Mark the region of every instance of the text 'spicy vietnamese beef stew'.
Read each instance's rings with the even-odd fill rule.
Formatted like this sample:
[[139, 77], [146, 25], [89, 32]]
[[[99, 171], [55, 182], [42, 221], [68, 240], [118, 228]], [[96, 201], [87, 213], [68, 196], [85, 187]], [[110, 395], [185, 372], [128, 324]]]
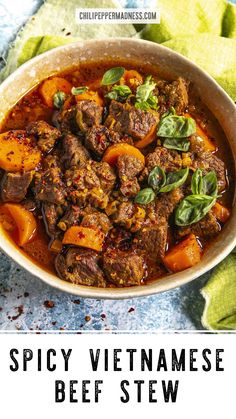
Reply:
[[99, 287], [123, 287], [141, 285], [174, 272], [178, 272], [193, 266], [199, 262], [205, 250], [219, 233], [230, 215], [232, 189], [234, 181], [231, 154], [225, 137], [216, 120], [198, 98], [194, 87], [186, 80], [180, 77], [173, 80], [165, 79], [149, 69], [129, 63], [110, 63], [103, 64], [84, 64], [65, 73], [50, 77], [21, 99], [9, 113], [1, 129], [0, 140], [1, 196], [0, 220], [3, 227], [21, 250], [42, 267], [75, 284]]

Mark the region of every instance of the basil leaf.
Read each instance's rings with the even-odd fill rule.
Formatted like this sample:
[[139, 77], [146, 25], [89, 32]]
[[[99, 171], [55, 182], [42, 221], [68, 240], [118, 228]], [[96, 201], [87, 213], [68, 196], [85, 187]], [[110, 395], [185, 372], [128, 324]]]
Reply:
[[163, 193], [169, 192], [179, 187], [184, 184], [188, 176], [189, 172], [189, 168], [185, 168], [175, 172], [171, 172], [167, 174], [166, 181], [165, 185], [160, 189], [160, 192]]
[[152, 109], [156, 110], [158, 106], [158, 100], [157, 96], [153, 95], [152, 93], [155, 88], [156, 84], [152, 79], [152, 76], [148, 76], [143, 84], [137, 87], [136, 94], [136, 100], [135, 107], [139, 109], [146, 110]]
[[172, 115], [168, 115], [161, 119], [157, 133], [157, 135], [161, 137], [176, 138], [183, 138], [188, 137], [196, 133], [196, 125], [195, 121], [191, 118], [183, 117], [185, 116]]
[[88, 87], [86, 86], [82, 86], [80, 87], [72, 87], [71, 92], [74, 95], [79, 95], [83, 93], [88, 90]]
[[125, 68], [121, 67], [114, 67], [105, 72], [105, 73], [103, 76], [101, 83], [103, 85], [110, 85], [116, 83], [120, 80], [123, 75], [125, 71]]
[[148, 183], [153, 189], [156, 193], [160, 190], [160, 188], [164, 186], [166, 181], [166, 176], [164, 171], [161, 167], [157, 166], [150, 172], [148, 179]]
[[150, 203], [151, 202], [155, 199], [155, 194], [152, 188], [145, 188], [141, 190], [140, 190], [136, 196], [134, 200], [135, 203], [141, 204], [145, 205]]
[[53, 103], [56, 108], [60, 109], [62, 108], [66, 98], [66, 94], [64, 92], [60, 91], [59, 91], [55, 93], [53, 99]]
[[189, 195], [181, 201], [176, 210], [175, 215], [175, 224], [179, 226], [187, 226], [195, 223], [201, 220], [209, 211], [216, 202], [216, 197], [205, 195]]
[[163, 143], [163, 146], [168, 149], [170, 149], [187, 152], [189, 150], [190, 146], [190, 141], [186, 138], [181, 139], [175, 138], [166, 138]]
[[172, 106], [167, 110], [169, 111], [167, 111], [162, 115], [162, 119], [170, 115], [176, 115], [176, 112], [174, 107]]
[[191, 185], [191, 189], [193, 194], [195, 195], [202, 194], [202, 183], [203, 179], [202, 174], [202, 170], [198, 168], [193, 174], [192, 176]]
[[130, 88], [128, 86], [124, 85], [117, 85], [113, 86], [111, 91], [105, 95], [108, 98], [112, 100], [122, 101], [127, 99], [130, 94], [132, 94], [132, 92]]
[[202, 186], [201, 193], [206, 195], [210, 195], [211, 196], [216, 197], [218, 193], [218, 184], [217, 177], [215, 171], [211, 171], [204, 176], [202, 180]]

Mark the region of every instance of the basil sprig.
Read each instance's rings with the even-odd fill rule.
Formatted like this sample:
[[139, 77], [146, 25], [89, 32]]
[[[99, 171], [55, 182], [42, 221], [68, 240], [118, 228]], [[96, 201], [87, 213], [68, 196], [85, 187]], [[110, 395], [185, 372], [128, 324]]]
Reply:
[[121, 78], [124, 75], [125, 69], [124, 67], [114, 67], [105, 72], [105, 73], [103, 76], [101, 83], [103, 85], [109, 85], [117, 83]]
[[56, 108], [61, 109], [63, 106], [66, 98], [66, 94], [63, 91], [59, 91], [55, 93], [53, 99], [53, 103]]
[[189, 195], [181, 201], [176, 210], [175, 215], [175, 224], [182, 227], [190, 225], [195, 223], [201, 220], [210, 210], [216, 202], [216, 197], [207, 195]]
[[79, 95], [83, 93], [88, 90], [89, 90], [87, 86], [82, 86], [80, 87], [72, 87], [71, 91], [72, 95]]
[[136, 101], [135, 106], [137, 109], [146, 110], [144, 111], [151, 109], [156, 110], [158, 106], [158, 100], [157, 96], [153, 95], [152, 93], [155, 88], [156, 84], [152, 79], [152, 76], [148, 76], [143, 84], [137, 87], [136, 94]]
[[190, 141], [186, 138], [180, 138], [182, 139], [174, 138], [166, 138], [163, 142], [163, 146], [168, 149], [171, 149], [185, 152], [189, 151], [190, 145]]
[[155, 198], [155, 193], [152, 188], [145, 188], [141, 190], [140, 190], [136, 196], [134, 200], [134, 202], [139, 204], [146, 205], [153, 201]]
[[160, 189], [161, 194], [162, 193], [166, 193], [171, 191], [183, 185], [187, 179], [189, 173], [189, 169], [187, 166], [187, 168], [179, 170], [179, 171], [167, 173], [165, 185]]
[[161, 137], [174, 138], [185, 138], [190, 136], [196, 133], [196, 122], [191, 118], [175, 115], [172, 115], [174, 114], [163, 117], [162, 118], [159, 124], [157, 135]]
[[108, 98], [112, 100], [121, 101], [125, 101], [132, 92], [129, 86], [123, 85], [116, 85], [114, 86], [113, 86], [110, 92], [105, 95]]
[[148, 179], [148, 183], [156, 193], [163, 187], [166, 182], [166, 175], [164, 171], [161, 167], [157, 166], [150, 172]]
[[191, 189], [193, 194], [198, 194], [207, 195], [211, 196], [216, 197], [218, 193], [218, 184], [217, 177], [215, 171], [212, 171], [203, 176], [202, 171], [201, 169], [197, 169], [194, 173], [192, 177], [191, 185]]

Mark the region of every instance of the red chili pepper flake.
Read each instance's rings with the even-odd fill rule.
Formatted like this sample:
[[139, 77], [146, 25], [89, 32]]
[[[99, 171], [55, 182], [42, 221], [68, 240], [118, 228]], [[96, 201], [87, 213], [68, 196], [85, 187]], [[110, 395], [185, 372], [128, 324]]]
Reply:
[[78, 298], [77, 300], [73, 300], [73, 303], [79, 305], [80, 304], [80, 300]]
[[88, 315], [85, 316], [85, 321], [88, 322], [91, 320], [91, 317]]
[[25, 298], [29, 297], [29, 293], [27, 292], [25, 292], [24, 295]]
[[17, 319], [23, 314], [24, 310], [24, 309], [23, 305], [18, 306], [20, 307], [16, 307], [16, 308], [18, 312], [18, 314], [14, 316], [12, 316], [12, 320], [16, 320]]
[[52, 325], [55, 326], [57, 322], [58, 321], [55, 321], [51, 322]]
[[55, 305], [55, 303], [54, 302], [50, 300], [46, 300], [45, 302], [44, 300], [44, 304], [45, 308], [49, 309], [54, 307]]
[[4, 308], [0, 307], [0, 311], [4, 310], [2, 309]]
[[61, 331], [65, 330], [64, 327], [60, 327], [59, 331], [60, 330], [63, 330]]
[[134, 312], [135, 310], [135, 308], [131, 307], [128, 311], [128, 313]]
[[102, 312], [101, 317], [103, 321], [106, 317], [106, 314], [104, 313], [103, 314]]
[[79, 239], [85, 238], [86, 237], [84, 233], [80, 232], [78, 234]]

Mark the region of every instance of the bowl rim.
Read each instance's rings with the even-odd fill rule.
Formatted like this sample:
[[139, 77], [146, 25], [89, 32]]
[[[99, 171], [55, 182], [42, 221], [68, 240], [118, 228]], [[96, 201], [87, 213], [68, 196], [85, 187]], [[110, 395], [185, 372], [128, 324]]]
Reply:
[[[233, 249], [236, 245], [236, 234], [222, 250], [220, 254], [216, 255], [213, 259], [204, 264], [199, 263], [193, 267], [178, 273], [168, 275], [164, 277], [151, 282], [145, 285], [120, 288], [102, 288], [79, 285], [76, 285], [61, 279], [45, 270], [35, 263], [14, 245], [4, 230], [0, 227], [0, 249], [7, 255], [27, 271], [47, 284], [59, 290], [85, 298], [108, 299], [125, 299], [130, 298], [143, 297], [171, 290], [188, 283], [199, 277], [210, 270], [223, 260]], [[135, 38], [128, 38], [120, 37], [116, 38], [95, 39], [84, 41], [77, 41], [72, 43], [57, 47], [31, 59], [22, 65], [5, 79], [0, 85], [0, 93], [10, 85], [16, 76], [20, 76], [37, 63], [49, 57], [53, 57], [59, 51], [67, 53], [72, 49], [92, 46], [103, 43], [116, 44], [120, 44], [122, 50], [122, 43], [130, 43], [150, 47], [168, 54], [174, 59], [181, 60], [183, 64], [195, 68], [200, 76], [205, 78], [224, 98], [235, 113], [235, 105], [233, 101], [220, 85], [205, 71], [193, 62], [184, 56], [162, 45], [152, 42]], [[66, 69], [58, 71], [58, 73], [62, 72]], [[25, 91], [22, 96], [28, 93]], [[88, 59], [87, 62], [92, 61]]]

